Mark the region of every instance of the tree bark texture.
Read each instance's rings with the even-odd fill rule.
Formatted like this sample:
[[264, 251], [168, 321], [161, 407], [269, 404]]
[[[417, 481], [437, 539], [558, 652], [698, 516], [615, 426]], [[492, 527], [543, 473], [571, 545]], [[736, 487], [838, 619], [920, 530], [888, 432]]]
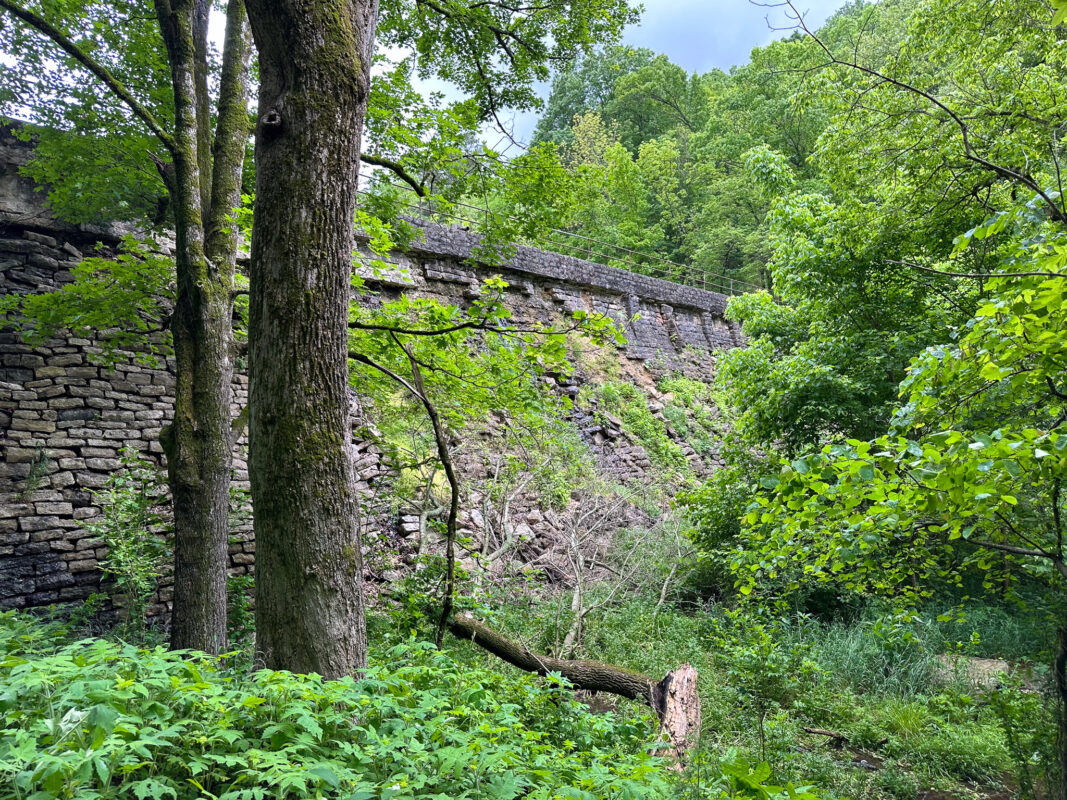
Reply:
[[366, 109], [378, 0], [249, 0], [247, 6], [260, 66], [259, 118], [256, 128], [256, 191], [250, 277], [250, 465], [256, 538], [256, 645], [266, 666], [338, 677], [365, 667], [366, 643], [357, 498], [354, 490], [347, 346], [360, 134]]
[[240, 201], [240, 184], [247, 134], [248, 70], [251, 46], [242, 0], [229, 1], [215, 144], [210, 142], [210, 97], [208, 91], [207, 30], [210, 0], [155, 0], [154, 6], [170, 68], [174, 101], [174, 128], [169, 132], [105, 66], [41, 16], [7, 0], [0, 0], [0, 6], [45, 36], [90, 72], [155, 135], [171, 158], [171, 164], [155, 161], [167, 188], [175, 214], [176, 299], [171, 325], [176, 359], [176, 405], [174, 422], [161, 433], [174, 505], [175, 547], [172, 647], [220, 652], [226, 645], [226, 592], [229, 488], [231, 464], [230, 419], [232, 360], [232, 298], [238, 231], [226, 220]]
[[669, 673], [658, 685], [655, 694], [655, 709], [660, 719], [661, 727], [669, 745], [665, 755], [680, 769], [689, 753], [697, 744], [701, 729], [701, 710], [697, 685], [698, 671], [688, 663]]
[[227, 223], [220, 224], [240, 202], [240, 179], [248, 128], [244, 108], [247, 102], [247, 73], [251, 48], [242, 1], [229, 2], [214, 159], [209, 147], [209, 122], [204, 41], [208, 0], [157, 0], [156, 9], [171, 68], [175, 103], [173, 171], [169, 187], [175, 211], [177, 292], [172, 327], [176, 365], [175, 416], [164, 440], [174, 508], [175, 544], [171, 646], [217, 653], [226, 648], [229, 488], [233, 461], [230, 437], [233, 363], [232, 298], [238, 233]]
[[1067, 800], [1067, 623], [1060, 628], [1058, 635], [1058, 649], [1054, 664], [1054, 677], [1056, 692], [1058, 732], [1057, 730], [1060, 765], [1059, 786], [1055, 796], [1062, 800]]
[[680, 766], [699, 737], [701, 721], [696, 669], [688, 663], [669, 673], [661, 680], [618, 666], [597, 661], [560, 659], [538, 654], [466, 615], [456, 615], [449, 621], [449, 630], [458, 638], [468, 640], [519, 669], [541, 675], [559, 673], [578, 689], [595, 692], [604, 692], [644, 702], [656, 712], [668, 745], [666, 755]]

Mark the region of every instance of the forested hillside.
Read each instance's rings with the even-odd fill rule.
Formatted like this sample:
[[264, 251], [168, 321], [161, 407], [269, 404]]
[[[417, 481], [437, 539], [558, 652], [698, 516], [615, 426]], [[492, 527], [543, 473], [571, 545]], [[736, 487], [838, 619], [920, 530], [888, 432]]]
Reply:
[[[87, 602], [0, 612], [0, 798], [690, 798], [1061, 799], [1067, 796], [1067, 206], [1060, 172], [1067, 112], [1067, 4], [1061, 0], [851, 0], [816, 29], [791, 1], [766, 6], [778, 38], [732, 69], [692, 75], [663, 54], [623, 43], [639, 12], [624, 1], [522, 4], [453, 0], [243, 1], [157, 0], [148, 16], [138, 3], [0, 1], [0, 111], [28, 120], [10, 129], [36, 148], [20, 174], [44, 187], [51, 215], [71, 226], [123, 221], [128, 235], [40, 289], [18, 281], [48, 260], [1, 262], [4, 363], [0, 557], [34, 558], [52, 546], [94, 547], [104, 581]], [[69, 436], [99, 418], [121, 432], [128, 408], [102, 392], [108, 372], [132, 363], [171, 370], [176, 390], [153, 447], [130, 440], [105, 481], [74, 488], [57, 477], [78, 460], [37, 435]], [[700, 313], [660, 305], [640, 320], [632, 288], [614, 304], [591, 292], [590, 261], [721, 293]], [[570, 283], [508, 283], [517, 244], [564, 253]], [[417, 249], [435, 223], [480, 236], [461, 268]], [[528, 147], [489, 145], [510, 109], [541, 112]], [[91, 355], [101, 380], [64, 386], [60, 361], [75, 340]], [[84, 511], [57, 537], [23, 519], [68, 499]], [[256, 539], [254, 572], [228, 576], [228, 548], [250, 523]], [[46, 244], [31, 223], [7, 215], [0, 238]], [[663, 329], [656, 353], [624, 346], [639, 324]], [[685, 313], [714, 349], [687, 346], [678, 326]], [[418, 91], [426, 78], [447, 80], [461, 99]], [[248, 374], [247, 407], [232, 393], [233, 374]], [[534, 87], [551, 77], [543, 105]]]

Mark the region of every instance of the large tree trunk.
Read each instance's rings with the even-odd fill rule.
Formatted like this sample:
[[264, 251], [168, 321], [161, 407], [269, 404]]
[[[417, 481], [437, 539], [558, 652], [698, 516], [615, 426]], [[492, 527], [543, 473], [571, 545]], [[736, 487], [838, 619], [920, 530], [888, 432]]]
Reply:
[[250, 47], [242, 2], [231, 0], [228, 10], [214, 165], [206, 147], [204, 131], [208, 128], [205, 71], [202, 39], [208, 6], [207, 0], [157, 0], [156, 8], [172, 71], [175, 100], [175, 148], [171, 189], [175, 210], [177, 295], [172, 325], [176, 366], [175, 418], [164, 440], [174, 509], [175, 541], [172, 646], [218, 653], [226, 647], [229, 485], [232, 465], [231, 429], [232, 371], [232, 300], [237, 234], [224, 220], [240, 202], [240, 180], [246, 134], [247, 73]]
[[248, 11], [260, 65], [259, 119], [256, 129], [257, 182], [250, 273], [250, 466], [256, 538], [256, 645], [267, 667], [319, 673], [331, 678], [349, 674], [365, 666], [366, 643], [357, 501], [353, 480], [347, 346], [358, 163], [377, 13], [377, 0], [248, 0]]
[[622, 667], [597, 661], [561, 659], [535, 653], [467, 615], [457, 615], [448, 622], [449, 630], [458, 638], [471, 641], [510, 664], [523, 670], [541, 675], [557, 672], [577, 689], [595, 692], [605, 692], [644, 702], [656, 712], [667, 744], [666, 755], [680, 768], [700, 735], [701, 713], [697, 684], [697, 671], [689, 664], [683, 665], [660, 680]]

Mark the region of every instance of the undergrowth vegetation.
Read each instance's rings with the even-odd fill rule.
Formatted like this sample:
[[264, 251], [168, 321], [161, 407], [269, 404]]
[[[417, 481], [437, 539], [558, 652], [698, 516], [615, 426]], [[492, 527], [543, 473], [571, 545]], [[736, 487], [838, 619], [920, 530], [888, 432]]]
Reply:
[[[624, 600], [586, 623], [584, 648], [596, 658], [637, 667], [651, 675], [662, 675], [688, 661], [698, 668], [704, 730], [698, 758], [687, 775], [689, 796], [700, 797], [701, 776], [722, 775], [723, 765], [739, 760], [769, 763], [774, 780], [817, 786], [825, 797], [914, 798], [927, 790], [960, 797], [1029, 793], [1052, 754], [1054, 722], [1044, 691], [1049, 688], [1041, 668], [1021, 673], [969, 674], [965, 656], [957, 663], [944, 654], [954, 648], [937, 622], [919, 624], [907, 630], [888, 630], [876, 608], [867, 609], [856, 622], [823, 623], [805, 615], [774, 621], [718, 605], [657, 607], [654, 597]], [[531, 649], [550, 648], [568, 622], [551, 604], [501, 612], [500, 627], [522, 632]], [[983, 612], [955, 626], [956, 633], [969, 625], [968, 639], [994, 641], [1001, 626], [1020, 629], [1022, 615], [1007, 608]]]
[[66, 643], [66, 629], [11, 612], [0, 616], [0, 708], [4, 723], [0, 741], [0, 798], [226, 798], [230, 800], [317, 797], [395, 800], [422, 798], [637, 798], [666, 796], [668, 781], [657, 759], [647, 753], [651, 730], [646, 716], [626, 710], [617, 715], [594, 715], [553, 682], [465, 665], [427, 643], [395, 638], [377, 651], [364, 676], [335, 681], [283, 672], [234, 670], [228, 660], [98, 639]]

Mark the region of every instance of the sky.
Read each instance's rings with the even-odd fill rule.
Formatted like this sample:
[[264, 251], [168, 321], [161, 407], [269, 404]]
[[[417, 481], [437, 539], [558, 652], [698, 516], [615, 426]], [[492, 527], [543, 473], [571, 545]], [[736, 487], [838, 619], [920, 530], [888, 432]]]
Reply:
[[[775, 31], [769, 26], [784, 27], [790, 24], [783, 9], [760, 6], [746, 0], [644, 0], [644, 12], [638, 24], [628, 27], [623, 36], [623, 43], [638, 47], [645, 47], [666, 55], [674, 62], [690, 72], [704, 73], [716, 68], [727, 70], [732, 66], [746, 63], [753, 48], [765, 45], [777, 38], [789, 35], [789, 31]], [[795, 4], [813, 29], [822, 25], [826, 18], [842, 5], [844, 0], [800, 0]], [[513, 115], [514, 136], [524, 143], [529, 140], [538, 117], [536, 112]], [[541, 87], [542, 96], [547, 97], [550, 86]]]
[[[791, 26], [784, 9], [773, 7], [773, 0], [643, 0], [644, 10], [639, 23], [627, 27], [621, 42], [665, 54], [674, 62], [690, 72], [704, 73], [716, 68], [725, 69], [748, 62], [751, 49], [788, 35], [791, 31], [773, 30]], [[842, 4], [844, 0], [794, 0], [811, 28], [817, 28]], [[517, 143], [529, 143], [539, 115], [537, 111], [503, 114], [502, 119]], [[440, 80], [415, 81], [422, 92], [442, 91], [449, 100], [462, 97], [456, 89]], [[498, 132], [488, 128], [482, 133], [485, 142], [496, 149], [515, 154], [515, 148]], [[215, 12], [212, 16], [212, 39], [221, 47], [223, 19]], [[547, 100], [551, 83], [539, 85], [540, 95]]]

